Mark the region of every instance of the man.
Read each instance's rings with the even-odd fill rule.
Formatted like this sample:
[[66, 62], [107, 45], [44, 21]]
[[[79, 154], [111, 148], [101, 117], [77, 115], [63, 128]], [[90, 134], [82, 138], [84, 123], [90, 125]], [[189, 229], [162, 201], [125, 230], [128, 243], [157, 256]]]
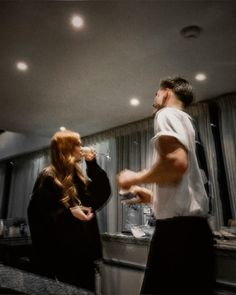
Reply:
[[[193, 102], [193, 93], [191, 85], [182, 77], [166, 78], [160, 82], [160, 87], [155, 96], [153, 105], [156, 110], [154, 126], [155, 135], [152, 140], [154, 145], [155, 160], [152, 166], [148, 169], [138, 172], [127, 170], [122, 171], [118, 176], [118, 185], [124, 189], [129, 189], [137, 196], [132, 202], [152, 203], [154, 214], [156, 218], [156, 225], [150, 246], [149, 254], [141, 294], [186, 294], [190, 295], [213, 294], [214, 282], [214, 255], [212, 234], [207, 221], [208, 200], [199, 168], [195, 152], [195, 133], [191, 121], [191, 117], [183, 110]], [[152, 194], [148, 189], [138, 186], [147, 183], [155, 183], [155, 190]]]

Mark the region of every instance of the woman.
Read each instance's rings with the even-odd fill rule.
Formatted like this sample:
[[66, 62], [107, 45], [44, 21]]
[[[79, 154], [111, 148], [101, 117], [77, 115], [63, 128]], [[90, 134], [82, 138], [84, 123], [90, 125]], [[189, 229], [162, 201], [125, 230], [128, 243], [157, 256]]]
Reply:
[[[111, 193], [109, 181], [105, 171], [100, 168], [97, 163], [95, 157], [95, 151], [91, 150], [89, 152], [83, 153], [80, 136], [79, 134], [71, 131], [66, 130], [55, 133], [51, 141], [51, 164], [41, 172], [36, 181], [28, 208], [28, 217], [33, 247], [33, 251], [32, 260], [37, 272], [80, 287], [94, 291], [95, 287], [95, 274], [94, 261], [102, 257], [102, 249], [99, 235], [99, 231], [95, 211], [102, 207], [108, 199]], [[83, 157], [86, 162], [88, 179], [86, 178], [77, 164]]]

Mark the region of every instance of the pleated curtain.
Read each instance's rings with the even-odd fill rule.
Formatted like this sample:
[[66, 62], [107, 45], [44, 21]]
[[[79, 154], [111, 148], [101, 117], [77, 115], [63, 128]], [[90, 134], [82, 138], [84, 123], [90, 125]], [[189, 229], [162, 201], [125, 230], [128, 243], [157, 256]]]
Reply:
[[229, 194], [231, 209], [232, 214], [234, 219], [236, 219], [236, 93], [231, 95], [226, 95], [221, 97], [216, 100], [216, 103], [218, 107], [219, 115], [219, 126], [224, 163], [225, 166], [227, 183]]

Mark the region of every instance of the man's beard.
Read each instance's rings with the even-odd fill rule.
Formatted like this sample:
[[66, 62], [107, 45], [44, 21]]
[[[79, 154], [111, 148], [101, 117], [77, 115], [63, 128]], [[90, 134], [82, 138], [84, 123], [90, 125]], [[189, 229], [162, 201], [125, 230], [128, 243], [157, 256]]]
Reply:
[[154, 118], [157, 112], [161, 110], [161, 109], [165, 107], [163, 104], [163, 106], [159, 105], [156, 105], [154, 110], [151, 116], [153, 118]]

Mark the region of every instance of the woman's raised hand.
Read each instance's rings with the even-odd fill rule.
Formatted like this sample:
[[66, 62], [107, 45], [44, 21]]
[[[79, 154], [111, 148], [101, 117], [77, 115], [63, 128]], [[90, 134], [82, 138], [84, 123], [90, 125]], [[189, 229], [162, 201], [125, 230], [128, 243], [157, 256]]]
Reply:
[[92, 161], [96, 156], [96, 152], [93, 148], [87, 147], [82, 147], [81, 149], [81, 153], [85, 160], [88, 161]]

